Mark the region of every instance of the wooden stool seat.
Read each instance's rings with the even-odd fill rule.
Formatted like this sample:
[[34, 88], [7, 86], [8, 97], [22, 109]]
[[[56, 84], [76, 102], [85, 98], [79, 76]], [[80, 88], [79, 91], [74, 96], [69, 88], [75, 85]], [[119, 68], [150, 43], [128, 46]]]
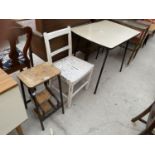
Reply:
[[40, 64], [32, 68], [26, 70], [22, 72], [18, 75], [18, 78], [29, 88], [33, 88], [57, 76], [60, 74], [60, 70], [58, 69], [53, 65], [49, 63], [45, 62], [45, 63]]

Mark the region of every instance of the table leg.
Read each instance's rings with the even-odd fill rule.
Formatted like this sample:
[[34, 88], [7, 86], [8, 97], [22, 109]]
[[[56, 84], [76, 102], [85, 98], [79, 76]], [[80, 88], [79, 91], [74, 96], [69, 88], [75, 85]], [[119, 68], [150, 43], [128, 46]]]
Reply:
[[98, 49], [96, 57], [97, 60], [100, 50], [103, 48], [99, 46]]
[[20, 125], [16, 127], [16, 132], [20, 135], [24, 135], [23, 132], [21, 125]]
[[99, 75], [96, 85], [95, 89], [94, 94], [96, 94], [100, 80], [104, 67], [109, 53], [109, 49], [106, 49], [106, 51], [105, 55], [101, 69]]
[[59, 74], [58, 76], [58, 80], [60, 92], [60, 96], [62, 109], [62, 113], [64, 114], [64, 106], [63, 99], [62, 92], [61, 79]]
[[126, 55], [128, 47], [128, 43], [129, 43], [127, 40], [126, 45], [123, 56], [121, 65], [120, 70], [121, 73], [123, 67]]
[[24, 102], [25, 107], [27, 110], [27, 106], [26, 95], [25, 94], [23, 82], [20, 80], [21, 89]]
[[73, 53], [75, 57], [76, 55], [76, 53], [79, 49], [80, 39], [79, 35], [76, 39], [76, 47], [74, 48], [74, 52]]

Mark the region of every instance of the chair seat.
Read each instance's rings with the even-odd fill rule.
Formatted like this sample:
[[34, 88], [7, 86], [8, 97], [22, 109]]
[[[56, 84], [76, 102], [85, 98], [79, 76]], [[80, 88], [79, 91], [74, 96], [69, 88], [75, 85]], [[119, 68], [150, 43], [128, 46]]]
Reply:
[[66, 80], [71, 82], [73, 83], [77, 82], [86, 75], [93, 69], [94, 65], [80, 59], [74, 56], [69, 56], [67, 57], [66, 57], [54, 63], [54, 64], [57, 68], [61, 70], [61, 76], [66, 79]]
[[[5, 70], [6, 70], [12, 67], [12, 62], [10, 58], [9, 57], [9, 49], [6, 50], [0, 53], [0, 59], [2, 63], [4, 71]], [[21, 52], [18, 48], [16, 49], [19, 55], [18, 57], [18, 61], [20, 64], [24, 64], [25, 60], [24, 56], [22, 50]]]

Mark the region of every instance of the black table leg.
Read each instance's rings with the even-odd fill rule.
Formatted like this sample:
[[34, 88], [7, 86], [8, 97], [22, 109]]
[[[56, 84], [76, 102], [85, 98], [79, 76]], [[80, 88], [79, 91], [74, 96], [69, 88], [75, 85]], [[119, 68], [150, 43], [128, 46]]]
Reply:
[[98, 57], [99, 53], [102, 48], [103, 47], [98, 47], [97, 55], [96, 56], [96, 60]]
[[60, 96], [62, 109], [62, 113], [64, 114], [64, 106], [62, 93], [62, 89], [61, 82], [60, 75], [58, 75], [58, 80], [60, 92]]
[[121, 72], [123, 67], [126, 55], [128, 47], [128, 43], [129, 43], [127, 40], [126, 45], [124, 52], [122, 61], [120, 69], [120, 73]]
[[106, 49], [106, 51], [105, 55], [101, 69], [99, 75], [96, 85], [95, 89], [94, 94], [96, 94], [97, 90], [100, 80], [104, 67], [109, 53], [109, 49]]
[[27, 105], [26, 96], [25, 94], [23, 82], [20, 80], [21, 89], [24, 103], [26, 109], [27, 109]]

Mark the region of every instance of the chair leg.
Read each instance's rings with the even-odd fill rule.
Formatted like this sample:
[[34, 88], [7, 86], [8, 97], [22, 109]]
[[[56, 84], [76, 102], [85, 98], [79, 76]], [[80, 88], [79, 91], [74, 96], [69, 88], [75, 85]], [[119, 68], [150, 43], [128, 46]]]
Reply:
[[88, 83], [85, 88], [87, 90], [89, 87], [92, 75], [93, 71], [93, 69], [92, 69], [89, 74], [88, 79]]
[[152, 135], [152, 131], [155, 127], [155, 121], [154, 121], [148, 126], [150, 127], [146, 127], [140, 134], [141, 135]]
[[96, 58], [97, 59], [101, 48], [100, 46], [97, 51]]
[[127, 65], [129, 65], [136, 51], [137, 47], [138, 46], [135, 46], [131, 54], [127, 63]]
[[127, 65], [129, 65], [131, 61], [134, 54], [134, 52], [132, 52], [128, 60]]
[[68, 107], [70, 107], [72, 103], [73, 93], [73, 84], [69, 84], [68, 97]]
[[145, 110], [137, 116], [132, 119], [132, 120], [130, 121], [135, 122], [146, 115], [146, 114], [150, 112], [152, 105], [150, 106]]
[[140, 49], [137, 49], [134, 54], [133, 59], [135, 58], [139, 50]]

